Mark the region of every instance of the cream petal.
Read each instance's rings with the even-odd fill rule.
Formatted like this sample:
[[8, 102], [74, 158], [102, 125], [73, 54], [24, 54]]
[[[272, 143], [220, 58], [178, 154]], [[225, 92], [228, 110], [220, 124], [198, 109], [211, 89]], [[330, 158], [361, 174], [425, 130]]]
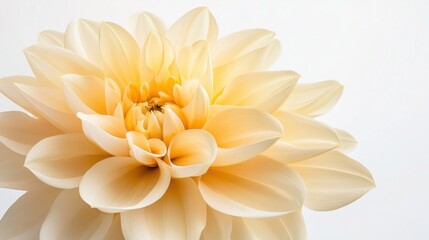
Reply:
[[184, 131], [186, 129], [185, 128], [181, 120], [174, 111], [167, 107], [164, 110], [163, 132], [163, 140], [167, 146], [168, 146], [170, 142], [174, 137], [177, 134]]
[[159, 79], [170, 78], [169, 69], [174, 62], [175, 58], [175, 52], [173, 47], [169, 41], [163, 36], [159, 33], [153, 31], [149, 33], [144, 46], [144, 51], [142, 56], [143, 60], [143, 65], [151, 71], [151, 74], [157, 74], [161, 76]]
[[21, 196], [8, 210], [0, 221], [0, 239], [17, 239], [21, 240], [32, 239], [39, 239], [40, 228], [53, 202], [59, 193], [60, 191], [46, 186], [45, 188], [33, 189], [35, 191], [30, 191]]
[[150, 33], [150, 32], [155, 31], [163, 34], [166, 32], [166, 28], [161, 20], [156, 16], [151, 13], [143, 11], [143, 12], [133, 14], [129, 20], [130, 31], [136, 40], [140, 47], [143, 47], [146, 40]]
[[25, 113], [16, 111], [9, 112], [0, 112], [0, 141], [12, 150], [22, 155], [26, 155], [33, 146], [35, 144], [44, 138], [62, 133], [61, 131], [52, 125], [48, 122], [42, 119], [36, 119], [31, 117]]
[[16, 86], [21, 92], [28, 102], [32, 104], [33, 108], [37, 110], [40, 115], [61, 130], [65, 132], [81, 132], [81, 128], [79, 119], [72, 113], [67, 104], [64, 98], [62, 90], [55, 87], [45, 86], [34, 86], [23, 84], [15, 84]]
[[106, 114], [105, 91], [105, 85], [104, 81], [96, 77], [92, 76], [68, 75], [64, 75], [62, 79], [64, 83], [64, 96], [67, 103], [69, 107], [74, 113], [81, 112], [88, 114], [97, 114], [95, 113]]
[[299, 176], [293, 171], [283, 164], [265, 157], [259, 156], [243, 163], [224, 167], [212, 167], [206, 174], [201, 177], [199, 184], [199, 188], [203, 197], [209, 206], [219, 211], [229, 215], [243, 217], [273, 217], [278, 216], [301, 209], [304, 198], [304, 186]]
[[113, 214], [103, 213], [97, 209], [93, 209], [80, 198], [78, 190], [70, 190], [62, 191], [55, 200], [40, 230], [40, 239], [46, 240], [67, 239], [71, 240], [80, 239], [98, 239], [102, 240], [107, 235], [113, 220]]
[[344, 206], [356, 200], [362, 196], [375, 186], [374, 181], [370, 173], [364, 166], [343, 154], [337, 151], [333, 150], [317, 156], [313, 158], [288, 165], [300, 175], [304, 181], [307, 189], [307, 194], [305, 202], [305, 206], [314, 210], [327, 211], [336, 209]]
[[175, 136], [170, 143], [166, 159], [164, 159], [169, 165], [171, 176], [175, 178], [179, 178], [199, 176], [207, 172], [208, 169], [213, 162], [216, 156], [216, 152], [217, 148], [215, 140], [211, 134], [203, 130], [195, 129], [191, 129], [180, 133]]
[[260, 110], [249, 108], [230, 107], [220, 111], [210, 116], [203, 128], [212, 134], [216, 140], [219, 150], [218, 156], [212, 166], [222, 166], [234, 164], [247, 160], [259, 154], [268, 148], [279, 139], [283, 131], [281, 124], [272, 116]]
[[341, 143], [340, 146], [337, 147], [336, 150], [344, 152], [349, 152], [355, 149], [358, 143], [357, 141], [351, 134], [344, 130], [340, 129], [334, 129], [337, 134], [339, 137]]
[[170, 180], [170, 176], [166, 164], [157, 159], [158, 167], [148, 167], [143, 165], [139, 162], [131, 158], [121, 157], [113, 157], [104, 160], [98, 163], [89, 170], [84, 176], [79, 187], [81, 196], [83, 200], [93, 207], [101, 209], [110, 212], [120, 212], [129, 210], [142, 208], [152, 204], [162, 197], [169, 186]]
[[149, 137], [151, 138], [155, 138], [162, 139], [163, 137], [162, 128], [162, 124], [157, 117], [153, 111], [152, 110], [149, 114], [147, 119], [148, 125], [147, 129], [149, 133]]
[[98, 68], [83, 58], [68, 49], [47, 45], [33, 45], [24, 50], [24, 52], [35, 76], [41, 81], [56, 86], [61, 86], [61, 76], [65, 74], [94, 75], [92, 76], [102, 77], [104, 76], [103, 72]]
[[103, 22], [100, 27], [100, 50], [104, 61], [110, 70], [112, 75], [118, 83], [123, 89], [129, 83], [138, 84], [140, 83], [139, 66], [140, 50], [138, 45], [132, 36], [123, 28], [113, 23]]
[[323, 82], [318, 82], [306, 84], [298, 84], [292, 92], [287, 100], [280, 109], [283, 111], [289, 111], [294, 112], [312, 117], [315, 117], [327, 113], [336, 103], [340, 97], [342, 93], [343, 89], [342, 85], [335, 81], [321, 81]]
[[38, 36], [38, 43], [43, 44], [45, 44], [60, 47], [64, 47], [64, 33], [56, 31], [50, 30], [46, 30], [41, 32], [40, 32]]
[[98, 115], [78, 113], [77, 115], [82, 121], [83, 131], [88, 138], [95, 143], [101, 148], [107, 152], [113, 155], [118, 156], [129, 156], [129, 147], [126, 138], [126, 130], [124, 124], [117, 118], [113, 116], [107, 115]]
[[252, 51], [243, 55], [224, 65], [214, 68], [213, 72], [214, 80], [214, 96], [217, 97], [221, 94], [225, 86], [231, 81], [235, 78], [241, 75], [251, 72], [255, 72], [265, 70], [273, 64], [278, 57], [280, 53], [281, 49], [280, 44], [277, 40], [273, 40], [271, 43], [266, 46]]
[[206, 7], [200, 7], [192, 10], [187, 13], [175, 22], [167, 31], [166, 36], [171, 42], [176, 50], [179, 51], [184, 47], [191, 46], [198, 41], [202, 40], [206, 40], [210, 43], [214, 42], [217, 38], [218, 34], [218, 29], [217, 24], [214, 18], [210, 12]]
[[9, 149], [4, 145], [0, 143], [0, 188], [8, 188], [13, 189], [24, 190], [29, 191], [37, 188], [41, 185], [43, 185], [28, 169], [24, 167], [24, 157], [14, 152]]
[[326, 125], [310, 118], [293, 113], [283, 112], [277, 112], [273, 114], [282, 124], [284, 129], [284, 133], [281, 139], [274, 144], [274, 145], [262, 154], [266, 156], [284, 163], [288, 163], [305, 159], [321, 154], [335, 148], [340, 145], [340, 140], [335, 131]]
[[120, 88], [115, 81], [109, 78], [105, 78], [105, 95], [106, 111], [108, 115], [113, 115], [113, 114], [117, 108], [121, 101], [122, 97], [121, 93], [122, 93]]
[[206, 225], [202, 233], [200, 240], [230, 240], [232, 228], [232, 220], [231, 216], [222, 213], [217, 211], [213, 208], [207, 207], [207, 214]]
[[247, 106], [251, 106], [268, 112], [272, 112], [278, 109], [288, 97], [300, 76], [296, 73], [292, 71], [268, 71], [264, 72], [255, 72], [239, 76], [227, 84], [221, 96], [216, 101], [217, 104]]
[[91, 62], [100, 68], [104, 68], [104, 64], [103, 59], [101, 55], [100, 48], [100, 40], [99, 36], [100, 28], [100, 23], [84, 19], [76, 19], [78, 20], [71, 21], [67, 27], [64, 38], [65, 38], [64, 47], [71, 50], [77, 54]]
[[0, 79], [0, 92], [16, 104], [22, 108], [35, 116], [40, 116], [40, 115], [30, 102], [16, 86], [15, 83], [27, 84], [31, 85], [32, 84], [37, 84], [38, 80], [37, 79], [33, 77], [21, 76], [10, 76], [12, 77], [8, 77]]
[[187, 128], [199, 128], [203, 127], [206, 121], [210, 107], [210, 100], [208, 95], [205, 89], [201, 86], [199, 86], [194, 93], [190, 101], [182, 110], [186, 118], [187, 122]]
[[87, 170], [99, 161], [107, 157], [107, 154], [89, 141], [84, 134], [65, 134], [46, 138], [39, 142], [31, 149], [26, 158], [25, 165], [31, 171], [43, 182], [57, 188], [68, 189], [78, 187], [81, 179]]
[[187, 178], [185, 179], [178, 179], [172, 180], [170, 186], [164, 196], [152, 205], [141, 209], [129, 211], [121, 213], [122, 227], [124, 235], [126, 239], [153, 239], [160, 240], [181, 239], [198, 240], [206, 222], [206, 205], [200, 194], [196, 185], [192, 179]]
[[236, 32], [223, 37], [219, 39], [213, 44], [211, 52], [213, 61], [213, 66], [218, 67], [226, 64], [246, 54], [255, 50], [266, 46], [270, 44], [274, 38], [275, 33], [271, 31], [263, 29], [249, 29], [237, 32]]
[[157, 139], [151, 139], [147, 140], [144, 134], [137, 132], [127, 132], [126, 136], [131, 150], [131, 156], [143, 164], [147, 166], [156, 166], [157, 164], [155, 158], [161, 158], [165, 155], [167, 151], [167, 147], [165, 145], [161, 140]]
[[121, 226], [121, 222], [120, 215], [118, 214], [113, 214], [115, 215], [111, 226], [109, 231], [106, 235], [104, 239], [105, 240], [125, 240], [125, 239], [122, 232]]
[[306, 240], [306, 233], [305, 224], [303, 220], [302, 214], [299, 212], [293, 212], [288, 214], [281, 217], [275, 218], [256, 219], [252, 218], [233, 218], [233, 224], [232, 231], [231, 240], [240, 240], [244, 239], [255, 240], [263, 239], [278, 240]]

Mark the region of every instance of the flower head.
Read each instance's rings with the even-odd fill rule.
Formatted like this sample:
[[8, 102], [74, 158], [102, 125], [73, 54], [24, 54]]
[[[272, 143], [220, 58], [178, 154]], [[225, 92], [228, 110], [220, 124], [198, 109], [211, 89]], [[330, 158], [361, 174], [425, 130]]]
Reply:
[[[211, 13], [205, 8], [198, 8], [189, 12], [167, 29], [157, 17], [147, 12], [132, 15], [128, 31], [114, 23], [79, 20], [71, 22], [64, 33], [49, 31], [42, 32], [38, 44], [25, 49], [25, 53], [35, 77], [8, 77], [0, 82], [0, 91], [32, 115], [19, 112], [6, 112], [0, 114], [0, 140], [16, 160], [11, 167], [17, 174], [0, 182], [2, 187], [22, 188], [29, 191], [17, 204], [22, 204], [32, 198], [45, 200], [45, 207], [37, 217], [42, 224], [40, 238], [55, 239], [65, 235], [77, 234], [74, 238], [111, 239], [122, 235], [128, 239], [243, 239], [273, 236], [269, 239], [304, 239], [305, 233], [300, 212], [303, 204], [315, 210], [331, 210], [345, 205], [359, 198], [373, 186], [372, 177], [365, 168], [341, 152], [356, 143], [346, 131], [331, 128], [313, 119], [329, 110], [341, 95], [342, 86], [333, 81], [296, 85], [299, 75], [292, 71], [267, 71], [279, 54], [280, 45], [271, 31], [256, 29], [240, 31], [218, 39], [217, 25]], [[0, 226], [0, 231], [13, 221], [7, 214]], [[24, 161], [19, 155], [25, 156], [25, 165], [37, 178], [19, 164]], [[18, 231], [9, 230], [3, 234], [8, 238]], [[84, 219], [92, 220], [92, 224], [84, 224]]]

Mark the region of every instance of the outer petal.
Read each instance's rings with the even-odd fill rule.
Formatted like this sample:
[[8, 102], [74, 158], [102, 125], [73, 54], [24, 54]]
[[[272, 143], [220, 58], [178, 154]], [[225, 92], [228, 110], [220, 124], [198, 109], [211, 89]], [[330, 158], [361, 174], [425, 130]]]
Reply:
[[0, 141], [12, 150], [22, 155], [26, 155], [31, 148], [39, 141], [47, 137], [54, 135], [60, 134], [62, 132], [48, 122], [42, 119], [35, 119], [24, 113], [15, 111], [13, 112], [4, 112], [0, 113]]
[[232, 220], [231, 216], [224, 214], [213, 209], [214, 208], [207, 207], [207, 220], [206, 225], [202, 233], [200, 240], [230, 240], [232, 228]]
[[54, 187], [66, 189], [78, 187], [81, 179], [85, 172], [97, 162], [107, 157], [107, 154], [89, 141], [84, 134], [64, 134], [46, 138], [35, 145], [28, 154], [26, 158], [25, 166], [29, 169], [43, 182]]
[[306, 233], [305, 224], [301, 212], [293, 212], [284, 216], [276, 218], [257, 219], [245, 218], [233, 218], [233, 229], [231, 237], [231, 240], [240, 240], [244, 239], [253, 240], [261, 240], [265, 239], [276, 240], [306, 240]]
[[47, 188], [38, 189], [34, 191], [29, 191], [19, 198], [8, 210], [1, 220], [0, 223], [0, 239], [39, 239], [40, 228], [53, 202], [60, 191], [46, 187]]
[[205, 225], [206, 217], [206, 205], [200, 194], [196, 185], [192, 179], [187, 178], [185, 179], [176, 179], [172, 181], [169, 188], [163, 197], [153, 204], [145, 208], [121, 213], [122, 227], [126, 239], [147, 239], [160, 240], [181, 239], [198, 240]]
[[56, 199], [51, 208], [44, 222], [40, 231], [40, 239], [45, 240], [68, 239], [72, 240], [79, 239], [104, 239], [109, 230], [113, 220], [113, 214], [103, 213], [96, 209], [93, 209], [80, 198], [78, 190], [70, 190], [66, 191], [62, 191]]
[[281, 108], [282, 111], [290, 111], [309, 116], [314, 117], [327, 113], [336, 103], [340, 97], [342, 93], [343, 89], [342, 85], [335, 81], [322, 81], [324, 82], [319, 82], [307, 84], [301, 84], [297, 85], [293, 91], [288, 99]]
[[82, 124], [83, 130], [86, 136], [104, 150], [109, 153], [116, 156], [129, 156], [129, 147], [127, 141], [125, 137], [126, 131], [124, 124], [117, 118], [113, 116], [105, 115], [90, 115], [86, 114], [78, 113], [78, 117], [82, 120]]
[[299, 210], [301, 208], [304, 197], [304, 186], [298, 175], [286, 166], [273, 160], [259, 156], [251, 160], [238, 164], [225, 167], [211, 168], [206, 174], [202, 176], [199, 184], [199, 188], [204, 198], [208, 205], [217, 210], [230, 215], [244, 217], [270, 217], [279, 216], [291, 212]]
[[222, 166], [234, 164], [247, 160], [259, 154], [268, 148], [279, 139], [283, 131], [280, 123], [270, 115], [257, 109], [232, 107], [218, 112], [212, 106], [212, 111], [215, 111], [205, 124], [203, 128], [212, 134], [216, 140], [219, 148], [218, 156], [212, 166]]
[[126, 210], [138, 209], [150, 205], [162, 197], [168, 187], [170, 180], [170, 175], [166, 166], [162, 161], [158, 161], [158, 168], [147, 167], [132, 158], [118, 157], [112, 157], [98, 163], [85, 174], [80, 185], [80, 195], [89, 205], [109, 212], [120, 212]]
[[353, 151], [351, 150], [355, 149], [358, 143], [357, 141], [351, 134], [344, 130], [340, 129], [334, 129], [339, 137], [341, 144], [341, 145], [336, 148], [336, 150], [346, 152]]
[[375, 186], [374, 180], [368, 170], [360, 164], [341, 153], [334, 150], [304, 161], [298, 162], [288, 165], [300, 174], [304, 181], [308, 192], [306, 197], [305, 206], [315, 210], [319, 210], [326, 211], [336, 209], [344, 206], [358, 199]]
[[300, 75], [292, 71], [286, 71], [270, 72], [266, 72], [258, 72], [242, 75], [234, 79], [228, 83], [220, 97], [216, 101], [217, 104], [235, 105], [246, 106], [251, 106], [269, 112], [273, 112], [279, 108], [287, 98], [295, 85]]
[[109, 231], [104, 239], [105, 240], [123, 240], [125, 239], [122, 232], [121, 226], [121, 222], [120, 215], [118, 214], [113, 214], [115, 215], [111, 226]]
[[143, 12], [133, 14], [130, 18], [129, 21], [130, 31], [133, 35], [140, 47], [144, 46], [144, 43], [149, 35], [150, 32], [155, 31], [160, 33], [163, 34], [166, 32], [166, 28], [161, 20], [156, 16], [148, 12], [143, 11]]
[[274, 159], [286, 163], [297, 161], [309, 158], [328, 151], [335, 148], [341, 144], [338, 136], [334, 130], [324, 124], [312, 119], [297, 114], [284, 112], [277, 112], [273, 115], [283, 124], [284, 132], [282, 138], [266, 151], [262, 154]]
[[169, 147], [166, 159], [164, 159], [170, 166], [170, 170], [172, 177], [179, 178], [199, 176], [207, 172], [208, 169], [213, 162], [216, 156], [216, 152], [217, 148], [215, 139], [207, 131], [196, 129], [191, 129], [178, 134], [172, 140]]
[[0, 188], [8, 188], [22, 190], [30, 190], [34, 189], [43, 185], [29, 170], [24, 167], [24, 157], [12, 151], [2, 144], [0, 144]]
[[171, 42], [177, 51], [179, 51], [183, 48], [192, 45], [198, 41], [202, 40], [206, 40], [210, 42], [214, 42], [217, 38], [218, 32], [217, 24], [214, 18], [208, 9], [204, 7], [200, 7], [195, 9], [194, 9], [187, 13], [174, 23], [168, 31], [167, 30], [166, 36]]
[[40, 116], [40, 115], [30, 102], [24, 95], [16, 86], [15, 83], [34, 84], [38, 83], [37, 79], [33, 77], [21, 76], [10, 76], [12, 77], [8, 77], [0, 79], [0, 92], [16, 104], [21, 107], [35, 116]]
[[40, 33], [38, 37], [38, 43], [50, 45], [60, 47], [64, 47], [64, 33], [56, 31], [50, 30], [45, 30]]

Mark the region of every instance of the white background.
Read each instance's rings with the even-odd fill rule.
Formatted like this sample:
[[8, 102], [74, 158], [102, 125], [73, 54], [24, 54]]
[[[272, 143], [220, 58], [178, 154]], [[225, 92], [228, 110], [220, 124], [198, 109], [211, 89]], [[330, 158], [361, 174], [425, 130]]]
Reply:
[[[373, 174], [378, 186], [355, 203], [336, 211], [324, 212], [304, 211], [310, 240], [326, 239], [330, 240], [395, 239], [429, 239], [428, 229], [429, 225], [429, 144], [427, 136], [429, 132], [429, 1], [417, 0], [309, 1], [187, 1], [141, 1], [76, 0], [72, 1], [42, 0], [32, 1], [0, 0], [0, 77], [11, 75], [31, 73], [22, 52], [25, 47], [34, 43], [38, 32], [45, 29], [64, 30], [70, 20], [81, 17], [96, 20], [106, 20], [126, 24], [128, 15], [143, 10], [154, 12], [170, 24], [177, 18], [192, 8], [203, 5], [208, 6], [217, 19], [221, 35], [247, 28], [266, 28], [275, 31], [283, 47], [283, 54], [274, 68], [295, 70], [302, 75], [301, 82], [308, 82], [332, 79], [339, 80], [345, 87], [343, 97], [333, 111], [320, 119], [333, 126], [348, 129], [361, 143], [351, 156], [363, 163]], [[0, 190], [0, 217], [21, 193], [9, 190]], [[16, 108], [1, 96], [0, 110], [4, 111]]]

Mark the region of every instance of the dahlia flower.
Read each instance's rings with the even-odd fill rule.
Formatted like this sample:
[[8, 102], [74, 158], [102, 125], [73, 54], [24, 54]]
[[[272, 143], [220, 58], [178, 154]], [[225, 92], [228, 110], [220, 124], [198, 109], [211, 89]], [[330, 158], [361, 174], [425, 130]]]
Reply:
[[1, 112], [0, 117], [1, 164], [0, 173], [0, 187], [27, 191], [6, 213], [0, 224], [0, 239], [196, 239], [213, 240], [232, 239], [305, 239], [306, 235], [301, 210], [303, 205], [314, 210], [331, 210], [347, 205], [363, 195], [375, 185], [370, 173], [359, 163], [346, 156], [343, 152], [354, 147], [356, 142], [348, 132], [332, 128], [313, 118], [328, 112], [341, 95], [342, 86], [334, 81], [298, 84], [299, 75], [292, 71], [268, 71], [281, 51], [273, 32], [261, 29], [244, 30], [219, 38], [216, 21], [206, 8], [197, 8], [186, 14], [168, 29], [155, 15], [145, 12], [132, 15], [128, 30], [113, 23], [78, 20], [70, 23], [64, 33], [49, 30], [41, 33], [38, 44], [29, 47], [24, 51], [35, 77], [15, 76], [0, 79], [0, 91], [26, 111]]

